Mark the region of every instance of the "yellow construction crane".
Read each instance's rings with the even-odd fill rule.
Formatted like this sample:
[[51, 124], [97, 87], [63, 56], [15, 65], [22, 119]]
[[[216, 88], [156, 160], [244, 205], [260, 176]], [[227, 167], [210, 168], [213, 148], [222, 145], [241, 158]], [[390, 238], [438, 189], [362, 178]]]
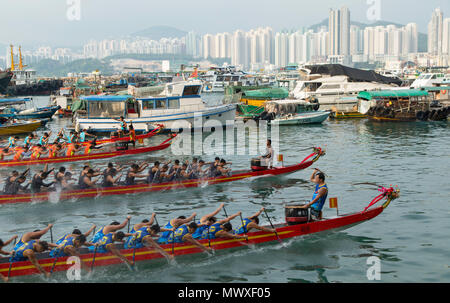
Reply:
[[21, 52], [21, 46], [19, 46], [19, 64], [17, 65], [14, 63], [14, 58], [13, 45], [10, 45], [11, 51], [11, 71], [17, 70], [16, 69], [16, 68], [18, 65], [18, 70], [22, 71], [25, 68], [23, 67], [27, 67], [27, 65], [23, 65], [23, 58]]

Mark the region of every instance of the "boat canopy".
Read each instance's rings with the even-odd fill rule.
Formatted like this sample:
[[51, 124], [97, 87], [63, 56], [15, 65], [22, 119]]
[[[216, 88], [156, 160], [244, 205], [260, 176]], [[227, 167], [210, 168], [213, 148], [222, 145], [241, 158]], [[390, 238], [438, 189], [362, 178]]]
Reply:
[[24, 103], [32, 101], [32, 98], [28, 97], [26, 98], [10, 98], [0, 99], [0, 106], [13, 105], [22, 104], [26, 104]]
[[306, 66], [306, 68], [310, 70], [310, 74], [323, 74], [333, 76], [338, 76], [343, 75], [348, 77], [350, 82], [377, 82], [387, 84], [394, 84], [398, 86], [402, 85], [402, 81], [399, 79], [383, 76], [379, 74], [372, 70], [363, 70], [349, 67], [338, 64], [325, 64], [323, 65], [318, 65]]
[[80, 99], [88, 102], [95, 101], [117, 102], [123, 102], [129, 99], [130, 99], [134, 98], [130, 95], [118, 95], [120, 96], [114, 95], [99, 96], [95, 95], [97, 96], [81, 96]]
[[283, 88], [263, 88], [265, 89], [251, 90], [247, 90], [242, 94], [249, 98], [268, 99], [283, 99], [289, 96], [289, 92], [287, 89]]
[[438, 87], [435, 86], [431, 87], [421, 87], [421, 90], [424, 90], [429, 92], [433, 92], [448, 91], [446, 92], [450, 91], [450, 86], [444, 86]]
[[398, 90], [380, 91], [364, 91], [359, 93], [358, 95], [358, 99], [363, 99], [369, 101], [374, 99], [393, 98], [399, 98], [422, 97], [428, 97], [429, 95], [427, 91], [423, 90], [417, 90], [406, 89], [402, 90]]

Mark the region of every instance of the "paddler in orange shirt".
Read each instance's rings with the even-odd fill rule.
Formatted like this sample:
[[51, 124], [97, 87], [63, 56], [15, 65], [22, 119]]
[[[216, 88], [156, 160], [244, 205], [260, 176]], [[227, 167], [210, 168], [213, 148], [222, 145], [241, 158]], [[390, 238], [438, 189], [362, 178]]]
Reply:
[[31, 156], [30, 157], [31, 160], [36, 160], [40, 158], [43, 155], [49, 152], [48, 151], [44, 146], [41, 146], [41, 144], [37, 144], [37, 145], [31, 148], [32, 152]]
[[26, 151], [27, 150], [22, 147], [18, 146], [14, 148], [15, 153], [13, 159], [15, 161], [20, 161], [23, 157]]
[[14, 150], [12, 149], [6, 148], [2, 148], [4, 149], [0, 149], [0, 160], [2, 161], [4, 160], [4, 156], [6, 156], [10, 155], [14, 153]]
[[59, 157], [62, 152], [62, 145], [60, 144], [52, 144], [48, 146], [48, 152], [49, 150], [48, 158], [54, 158]]
[[134, 149], [135, 148], [136, 138], [136, 133], [132, 124], [130, 124], [129, 129], [129, 133], [130, 141], [133, 145]]
[[82, 147], [75, 143], [68, 143], [67, 145], [66, 156], [69, 157], [75, 155], [75, 153], [79, 151]]

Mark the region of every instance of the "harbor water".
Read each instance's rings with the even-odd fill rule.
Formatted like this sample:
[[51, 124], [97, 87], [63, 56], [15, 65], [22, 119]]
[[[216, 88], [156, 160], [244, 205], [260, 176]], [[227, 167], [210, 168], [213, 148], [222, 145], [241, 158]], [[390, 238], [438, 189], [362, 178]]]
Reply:
[[[380, 258], [381, 282], [450, 282], [450, 243], [448, 233], [450, 229], [450, 122], [376, 123], [364, 120], [326, 121], [321, 125], [280, 127], [279, 153], [284, 155], [284, 165], [300, 161], [311, 152], [304, 149], [313, 146], [326, 148], [326, 155], [313, 165], [326, 173], [330, 197], [338, 197], [339, 214], [363, 210], [379, 192], [371, 185], [354, 185], [363, 182], [371, 182], [387, 186], [396, 184], [401, 190], [400, 198], [394, 201], [384, 212], [374, 219], [346, 230], [304, 237], [228, 251], [218, 251], [212, 256], [201, 254], [177, 258], [176, 264], [169, 264], [164, 260], [137, 262], [137, 271], [132, 271], [124, 264], [96, 268], [92, 274], [82, 273], [81, 282], [325, 282], [368, 282], [367, 273], [369, 269], [368, 258], [374, 256]], [[133, 195], [65, 201], [58, 201], [57, 196], [52, 202], [0, 206], [0, 236], [3, 240], [54, 223], [53, 234], [55, 238], [78, 228], [85, 232], [93, 223], [99, 228], [115, 220], [122, 222], [130, 214], [132, 225], [156, 212], [159, 223], [164, 225], [169, 219], [194, 212], [201, 216], [212, 211], [223, 201], [228, 214], [242, 211], [244, 216], [249, 216], [265, 206], [272, 222], [284, 222], [283, 204], [307, 202], [311, 197], [315, 186], [309, 180], [312, 168], [285, 176], [256, 178], [200, 188]], [[231, 162], [232, 170], [249, 168], [251, 155], [217, 155]], [[135, 157], [135, 161], [179, 158], [169, 150]], [[55, 132], [70, 125], [70, 118], [55, 118], [46, 126]], [[42, 276], [12, 278], [16, 282], [46, 282]], [[64, 272], [53, 274], [49, 282], [69, 282]], [[329, 209], [327, 202], [324, 208], [324, 217], [336, 215], [336, 209]], [[221, 95], [207, 95], [206, 98], [210, 104], [220, 101]], [[66, 166], [75, 171], [85, 163], [73, 163]], [[2, 181], [11, 169], [1, 168]], [[203, 159], [210, 162], [215, 155], [203, 155]], [[130, 163], [130, 158], [116, 160], [122, 163]], [[102, 168], [106, 161], [92, 162]], [[268, 224], [267, 218], [261, 215], [261, 223]], [[38, 98], [38, 102], [48, 102], [48, 98]], [[217, 217], [224, 218], [222, 211]], [[240, 222], [233, 220], [234, 227]], [[42, 239], [50, 240], [49, 234]]]

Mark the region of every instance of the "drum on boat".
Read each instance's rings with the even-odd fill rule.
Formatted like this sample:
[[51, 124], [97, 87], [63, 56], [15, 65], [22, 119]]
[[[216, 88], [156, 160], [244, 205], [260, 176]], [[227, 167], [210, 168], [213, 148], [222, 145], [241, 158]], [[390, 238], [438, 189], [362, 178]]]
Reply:
[[285, 213], [286, 223], [289, 225], [296, 225], [310, 222], [311, 220], [310, 208], [305, 209], [301, 208], [300, 207], [307, 204], [304, 204], [300, 205], [293, 205], [285, 206]]
[[260, 158], [253, 158], [251, 161], [251, 167], [252, 171], [257, 171], [266, 170], [267, 168], [268, 167], [264, 165], [264, 160], [263, 163], [262, 163]]

